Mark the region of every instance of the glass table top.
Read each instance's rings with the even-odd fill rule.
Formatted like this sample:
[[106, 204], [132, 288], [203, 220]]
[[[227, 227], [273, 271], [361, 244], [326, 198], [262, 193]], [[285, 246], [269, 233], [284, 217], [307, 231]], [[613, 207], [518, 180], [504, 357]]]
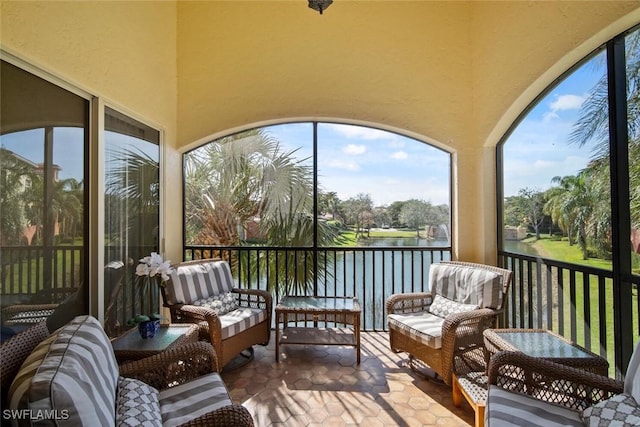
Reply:
[[276, 308], [281, 309], [308, 310], [360, 310], [359, 304], [356, 298], [350, 297], [324, 297], [302, 296], [284, 296]]
[[158, 352], [166, 349], [174, 342], [187, 332], [192, 325], [161, 325], [160, 329], [155, 337], [146, 339], [141, 338], [138, 332], [137, 327], [130, 330], [111, 343], [115, 351], [124, 350], [149, 351], [154, 351]]
[[506, 342], [527, 355], [535, 357], [554, 358], [590, 358], [594, 356], [587, 353], [578, 347], [553, 334], [542, 332], [496, 332], [497, 335]]

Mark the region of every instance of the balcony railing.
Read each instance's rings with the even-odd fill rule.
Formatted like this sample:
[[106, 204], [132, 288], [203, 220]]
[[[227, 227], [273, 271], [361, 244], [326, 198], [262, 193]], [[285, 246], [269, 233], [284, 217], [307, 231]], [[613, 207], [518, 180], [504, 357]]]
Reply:
[[[276, 302], [286, 293], [325, 296], [357, 296], [363, 311], [361, 323], [363, 331], [386, 330], [385, 300], [393, 293], [428, 291], [429, 265], [451, 258], [451, 247], [421, 247], [417, 246], [387, 247], [324, 247], [317, 250], [300, 248], [233, 246], [229, 247], [185, 246], [185, 260], [218, 257], [230, 261], [234, 276], [238, 278], [240, 287], [272, 291]], [[282, 284], [291, 284], [294, 278], [309, 285], [304, 290], [291, 288], [287, 291]], [[310, 268], [315, 264], [318, 268]]]
[[[219, 257], [230, 261], [240, 287], [271, 290], [277, 303], [284, 293], [335, 296], [355, 296], [360, 300], [362, 309], [362, 329], [366, 331], [386, 330], [385, 300], [393, 293], [428, 291], [428, 273], [430, 264], [451, 258], [451, 247], [325, 247], [315, 251], [310, 248], [185, 246], [184, 259]], [[611, 271], [502, 251], [499, 255], [500, 264], [514, 272], [505, 313], [499, 325], [503, 327], [549, 329], [609, 360], [612, 365], [611, 375], [619, 375], [620, 369], [614, 363], [619, 346], [614, 326], [613, 299], [613, 276]], [[82, 282], [82, 246], [55, 246], [47, 254], [42, 247], [1, 247], [0, 292], [3, 305], [33, 301], [40, 295], [50, 295], [50, 290], [77, 288]], [[123, 301], [132, 297], [134, 274], [132, 269], [123, 279], [123, 289], [119, 296], [117, 316], [122, 326], [136, 308]], [[623, 328], [633, 328], [634, 339], [640, 334], [638, 286], [640, 278], [633, 275], [632, 316]], [[45, 259], [50, 259], [50, 281], [46, 282]], [[290, 287], [294, 281], [305, 283], [305, 287]]]
[[[512, 285], [509, 292], [507, 308], [503, 320], [504, 324], [512, 328], [539, 328], [552, 330], [570, 340], [606, 358], [611, 364], [610, 375], [620, 375], [621, 369], [613, 364], [617, 360], [616, 353], [620, 347], [614, 328], [613, 295], [613, 275], [611, 271], [509, 252], [500, 252], [501, 265], [513, 271]], [[624, 328], [633, 328], [634, 337], [638, 336], [639, 330], [638, 314], [639, 304], [637, 286], [640, 279], [636, 275], [632, 296], [633, 317]]]
[[40, 299], [36, 302], [45, 303], [52, 303], [59, 302], [59, 298], [64, 297], [63, 293], [78, 287], [83, 279], [82, 269], [84, 248], [80, 246], [65, 245], [46, 248], [42, 246], [0, 246], [0, 294], [3, 298], [3, 306], [13, 302], [18, 302], [27, 297]]

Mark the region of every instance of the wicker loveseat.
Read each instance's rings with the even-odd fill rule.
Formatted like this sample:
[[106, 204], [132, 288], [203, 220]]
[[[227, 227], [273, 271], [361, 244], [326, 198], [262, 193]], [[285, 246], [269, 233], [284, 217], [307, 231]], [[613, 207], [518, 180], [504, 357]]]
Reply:
[[[86, 425], [99, 426], [132, 425], [158, 426], [197, 425], [252, 426], [253, 420], [245, 407], [232, 404], [226, 388], [217, 372], [218, 366], [215, 353], [209, 343], [197, 342], [178, 347], [148, 358], [118, 366], [109, 340], [99, 322], [91, 316], [79, 316], [44, 339], [37, 331], [27, 336], [17, 335], [2, 346], [9, 345], [19, 354], [18, 349], [32, 347], [34, 342], [40, 341], [26, 358], [9, 387], [7, 399], [3, 404], [5, 419], [7, 412], [18, 425], [30, 425], [38, 420], [57, 425]], [[11, 345], [11, 340], [22, 340], [20, 345]], [[10, 353], [2, 350], [3, 357], [11, 358]], [[3, 389], [9, 379], [3, 376]]]
[[412, 368], [416, 359], [424, 363], [438, 375], [445, 384], [451, 384], [455, 363], [466, 363], [474, 357], [483, 357], [483, 331], [490, 327], [494, 327], [498, 316], [502, 311], [511, 277], [511, 271], [488, 265], [452, 261], [431, 264], [429, 274], [430, 292], [394, 294], [387, 299], [386, 305], [391, 350], [408, 352]]
[[493, 355], [490, 360], [488, 374], [489, 389], [486, 404], [485, 427], [504, 427], [517, 425], [525, 427], [542, 426], [640, 426], [640, 342], [638, 342], [630, 361], [624, 382], [571, 366], [529, 356], [520, 352], [500, 352]]
[[183, 262], [175, 266], [169, 281], [162, 290], [164, 305], [170, 310], [172, 323], [196, 323], [201, 325], [201, 339], [209, 340], [215, 349], [222, 368], [243, 351], [249, 349], [252, 354], [252, 346], [256, 344], [267, 345], [270, 339], [272, 300], [270, 292], [254, 289], [241, 289], [236, 287], [228, 262], [218, 259], [206, 259]]

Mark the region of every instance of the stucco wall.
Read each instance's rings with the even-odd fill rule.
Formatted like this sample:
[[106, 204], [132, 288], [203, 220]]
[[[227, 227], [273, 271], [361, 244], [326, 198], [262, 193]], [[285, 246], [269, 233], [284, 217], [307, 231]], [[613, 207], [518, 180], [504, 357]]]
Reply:
[[335, 1], [322, 17], [299, 2], [180, 2], [178, 6], [178, 95], [179, 145], [183, 150], [214, 136], [243, 127], [302, 118], [327, 118], [375, 124], [402, 131], [454, 152], [454, 255], [464, 260], [494, 261], [496, 243], [495, 144], [520, 112], [556, 77], [602, 42], [640, 20], [638, 2], [439, 2], [429, 1], [395, 2]]
[[[57, 2], [0, 1], [0, 44], [3, 49], [34, 65], [94, 95], [101, 97], [113, 107], [163, 130], [168, 149], [165, 152], [164, 182], [178, 182], [181, 176], [180, 156], [174, 149], [177, 134], [176, 113], [177, 84], [176, 79], [176, 4], [172, 2]], [[163, 215], [174, 223], [181, 221], [181, 212], [177, 204], [164, 204], [177, 209], [164, 209]], [[180, 255], [179, 245], [172, 245], [177, 248], [173, 253], [174, 258]], [[165, 190], [173, 191], [170, 185], [164, 185]], [[173, 240], [181, 238], [179, 232]]]
[[495, 250], [495, 144], [514, 119], [541, 90], [577, 60], [621, 30], [640, 21], [638, 2], [532, 2], [366, 1], [338, 0], [321, 16], [307, 7], [303, 0], [290, 1], [70, 2], [1, 2], [0, 46], [163, 128], [167, 143], [163, 161], [165, 202], [164, 206], [166, 253], [170, 259], [180, 260], [182, 220], [181, 201], [181, 171], [180, 152], [207, 138], [257, 124], [312, 118], [328, 118], [380, 126], [401, 131], [447, 149], [454, 154], [454, 255], [467, 260], [491, 261]]

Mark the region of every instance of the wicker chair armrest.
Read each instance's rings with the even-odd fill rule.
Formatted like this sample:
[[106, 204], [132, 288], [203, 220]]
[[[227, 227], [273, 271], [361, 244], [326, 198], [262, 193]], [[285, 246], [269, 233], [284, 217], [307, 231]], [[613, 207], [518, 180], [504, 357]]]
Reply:
[[516, 392], [533, 396], [549, 402], [560, 404], [575, 409], [583, 409], [615, 395], [623, 392], [624, 382], [585, 370], [539, 358], [533, 357], [520, 352], [501, 351], [491, 356], [488, 369], [488, 383]]
[[220, 322], [217, 313], [211, 309], [207, 307], [185, 304], [178, 304], [171, 307], [179, 316], [184, 323], [186, 321], [194, 323], [205, 320], [210, 323], [217, 324], [220, 328]]
[[388, 297], [386, 303], [386, 308], [387, 314], [426, 311], [433, 301], [433, 297], [431, 293], [423, 292], [417, 292], [415, 293], [409, 293], [393, 294]]
[[51, 303], [47, 304], [22, 304], [7, 306], [0, 311], [2, 319], [4, 319], [8, 316], [11, 316], [20, 313], [25, 312], [47, 310], [52, 310], [58, 307], [59, 304], [54, 304]]
[[201, 376], [213, 372], [219, 372], [218, 360], [212, 344], [202, 341], [198, 341], [180, 346], [140, 360], [125, 363], [119, 366], [120, 375], [138, 379], [160, 390], [175, 385], [184, 383]]
[[256, 289], [235, 288], [231, 291], [240, 295], [240, 305], [248, 304], [252, 306], [256, 306], [265, 309], [271, 314], [272, 302], [272, 295], [268, 291]]
[[[460, 374], [466, 371], [479, 370], [481, 365], [486, 367], [487, 357], [484, 348], [484, 342], [483, 331], [493, 326], [498, 312], [492, 309], [483, 308], [460, 313], [452, 314], [446, 317], [442, 327], [442, 363], [447, 369]], [[466, 360], [471, 356], [474, 361]]]
[[464, 326], [475, 332], [482, 334], [483, 330], [492, 325], [495, 318], [499, 313], [493, 309], [483, 308], [459, 313], [452, 314], [446, 317], [443, 326], [443, 336], [447, 334], [455, 334], [459, 327]]
[[181, 427], [190, 426], [188, 427], [203, 426], [241, 427], [253, 427], [254, 425], [253, 419], [249, 411], [241, 405], [235, 404], [223, 407], [203, 415], [187, 423], [181, 425]]

